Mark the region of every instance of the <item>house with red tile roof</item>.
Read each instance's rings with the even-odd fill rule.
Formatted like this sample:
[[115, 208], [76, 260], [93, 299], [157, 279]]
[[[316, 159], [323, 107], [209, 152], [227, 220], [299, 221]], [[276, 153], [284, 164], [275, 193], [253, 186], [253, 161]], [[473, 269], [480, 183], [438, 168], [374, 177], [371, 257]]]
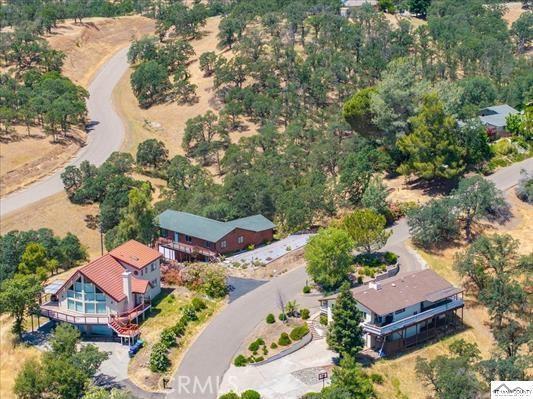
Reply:
[[67, 322], [73, 324], [83, 333], [90, 335], [99, 335], [116, 336], [129, 341], [139, 336], [138, 321], [150, 308], [152, 299], [160, 293], [161, 287], [160, 261], [162, 256], [159, 252], [136, 241], [130, 240], [79, 269], [66, 281], [56, 281], [45, 288], [45, 302], [40, 305], [41, 314], [53, 320]]

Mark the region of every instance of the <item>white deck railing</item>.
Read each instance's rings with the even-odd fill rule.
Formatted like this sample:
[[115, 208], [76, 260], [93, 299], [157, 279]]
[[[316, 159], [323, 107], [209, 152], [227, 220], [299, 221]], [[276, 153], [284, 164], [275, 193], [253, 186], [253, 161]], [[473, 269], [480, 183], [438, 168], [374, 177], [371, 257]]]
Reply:
[[409, 317], [397, 321], [381, 327], [371, 323], [363, 323], [363, 331], [378, 335], [383, 335], [388, 334], [406, 327], [428, 319], [434, 316], [445, 312], [451, 310], [459, 308], [464, 305], [464, 301], [461, 299], [456, 299], [445, 304]]

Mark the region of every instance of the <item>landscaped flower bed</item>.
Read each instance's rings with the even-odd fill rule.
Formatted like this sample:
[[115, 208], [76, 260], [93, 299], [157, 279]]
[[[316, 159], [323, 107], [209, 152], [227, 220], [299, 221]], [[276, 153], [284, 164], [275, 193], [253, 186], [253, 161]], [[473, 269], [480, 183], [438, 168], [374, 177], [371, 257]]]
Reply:
[[354, 260], [355, 262], [357, 275], [362, 278], [366, 276], [374, 279], [378, 274], [387, 272], [389, 268], [395, 267], [398, 261], [397, 255], [391, 252], [386, 252], [382, 253], [358, 254]]

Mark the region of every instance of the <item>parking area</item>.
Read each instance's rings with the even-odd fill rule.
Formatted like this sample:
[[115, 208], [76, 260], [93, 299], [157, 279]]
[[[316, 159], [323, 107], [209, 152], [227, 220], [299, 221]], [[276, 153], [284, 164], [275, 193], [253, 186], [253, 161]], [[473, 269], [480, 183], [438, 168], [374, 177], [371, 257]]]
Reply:
[[248, 251], [234, 255], [225, 259], [224, 263], [229, 264], [234, 264], [238, 263], [242, 265], [252, 265], [257, 264], [265, 265], [278, 259], [281, 257], [306, 245], [312, 234], [300, 234], [296, 235], [292, 235], [270, 244]]

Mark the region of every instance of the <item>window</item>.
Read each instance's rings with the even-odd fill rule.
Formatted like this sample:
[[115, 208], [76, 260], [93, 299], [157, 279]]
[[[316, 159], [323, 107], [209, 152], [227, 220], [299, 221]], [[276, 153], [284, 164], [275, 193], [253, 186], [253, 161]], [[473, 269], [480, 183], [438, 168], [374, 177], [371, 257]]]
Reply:
[[395, 314], [399, 314], [404, 312], [405, 310], [405, 308], [401, 308], [403, 309], [400, 309], [394, 312]]
[[83, 277], [80, 277], [67, 291], [67, 309], [82, 313], [87, 313], [91, 314], [98, 313], [106, 313], [106, 295], [91, 282]]
[[151, 266], [151, 270], [152, 272], [155, 271], [156, 266], [156, 262], [152, 262]]
[[185, 241], [191, 243], [192, 241], [192, 237], [188, 235], [185, 235]]
[[243, 236], [239, 236], [237, 239], [237, 243], [240, 244], [242, 244], [244, 242], [244, 238]]
[[208, 248], [210, 248], [212, 243], [208, 241], [205, 241], [205, 246]]
[[224, 240], [223, 242], [222, 240], [220, 244], [221, 248], [226, 248], [227, 246], [227, 242]]

